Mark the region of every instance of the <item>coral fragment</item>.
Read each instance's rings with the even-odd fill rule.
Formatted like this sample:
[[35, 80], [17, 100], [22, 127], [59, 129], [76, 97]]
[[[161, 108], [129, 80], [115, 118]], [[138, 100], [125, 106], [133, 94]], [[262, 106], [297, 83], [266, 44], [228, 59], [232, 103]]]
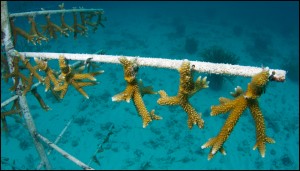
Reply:
[[[95, 85], [97, 84], [96, 79], [94, 76], [101, 74], [105, 71], [102, 71], [102, 70], [90, 73], [86, 73], [82, 74], [83, 73], [77, 73], [77, 71], [70, 67], [67, 63], [64, 56], [60, 56], [59, 59], [59, 64], [61, 71], [61, 75], [60, 73], [58, 83], [59, 84], [55, 85], [54, 90], [57, 91], [61, 91], [60, 96], [61, 100], [64, 97], [67, 91], [69, 85], [71, 85], [78, 91], [86, 98], [88, 99], [89, 97], [86, 92], [81, 88], [85, 86]], [[91, 81], [82, 81], [85, 79], [89, 79]]]
[[188, 115], [188, 119], [187, 123], [189, 128], [191, 129], [194, 125], [198, 125], [199, 129], [204, 127], [204, 121], [201, 117], [201, 113], [198, 114], [194, 108], [193, 108], [188, 100], [189, 98], [197, 92], [204, 88], [208, 88], [209, 81], [206, 81], [206, 77], [205, 76], [202, 80], [199, 76], [194, 83], [193, 78], [194, 69], [190, 67], [190, 63], [188, 60], [184, 60], [181, 66], [178, 70], [180, 74], [180, 83], [178, 92], [176, 96], [169, 97], [165, 91], [161, 90], [157, 93], [159, 93], [161, 97], [157, 100], [157, 103], [161, 105], [180, 105], [185, 111]]
[[248, 89], [244, 93], [240, 87], [235, 88], [235, 92], [230, 94], [235, 98], [231, 100], [224, 98], [220, 98], [220, 105], [214, 106], [211, 107], [211, 115], [213, 116], [231, 111], [224, 125], [221, 130], [217, 136], [208, 140], [201, 148], [211, 147], [208, 157], [209, 160], [214, 156], [217, 151], [223, 152], [223, 145], [228, 138], [238, 120], [247, 107], [249, 108], [252, 115], [255, 121], [256, 127], [256, 143], [253, 149], [258, 148], [261, 155], [263, 158], [265, 155], [265, 143], [275, 143], [274, 140], [266, 136], [265, 132], [265, 128], [263, 116], [258, 104], [258, 99], [265, 90], [267, 84], [269, 80], [269, 73], [268, 69], [262, 69], [264, 70], [257, 74], [252, 77], [252, 81], [248, 85]]
[[125, 58], [126, 57], [122, 57], [118, 59], [123, 66], [124, 72], [124, 78], [127, 84], [127, 85], [124, 91], [112, 97], [112, 101], [118, 101], [116, 102], [123, 101], [130, 102], [131, 99], [133, 99], [134, 106], [135, 106], [138, 113], [142, 118], [143, 122], [143, 128], [144, 128], [153, 120], [159, 120], [163, 118], [155, 114], [153, 109], [150, 113], [147, 109], [142, 98], [143, 94], [156, 94], [156, 92], [154, 92], [150, 86], [144, 87], [142, 82], [140, 79], [139, 83], [136, 78], [137, 70], [138, 72], [138, 67], [136, 59], [135, 59], [131, 61]]

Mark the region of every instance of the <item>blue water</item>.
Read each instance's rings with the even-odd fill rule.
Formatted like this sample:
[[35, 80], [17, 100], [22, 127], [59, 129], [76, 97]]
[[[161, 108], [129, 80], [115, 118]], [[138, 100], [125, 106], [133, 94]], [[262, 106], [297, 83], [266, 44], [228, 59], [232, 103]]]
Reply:
[[[265, 93], [258, 100], [264, 116], [267, 136], [274, 139], [276, 144], [266, 144], [266, 155], [263, 159], [257, 150], [251, 150], [256, 142], [254, 121], [248, 109], [244, 112], [228, 139], [224, 144], [227, 153], [225, 157], [218, 152], [212, 160], [206, 160], [210, 149], [200, 149], [208, 139], [217, 135], [229, 114], [210, 116], [210, 106], [219, 104], [218, 97], [229, 97], [234, 88], [239, 85], [245, 90], [251, 78], [237, 77], [223, 80], [222, 86], [219, 90], [203, 89], [189, 100], [197, 112], [201, 112], [206, 125], [203, 130], [195, 126], [190, 131], [187, 126], [187, 115], [180, 106], [160, 106], [156, 102], [160, 95], [145, 95], [143, 99], [149, 111], [153, 109], [164, 119], [151, 122], [146, 128], [142, 128], [142, 122], [132, 102], [112, 102], [111, 97], [123, 91], [126, 85], [123, 76], [122, 65], [101, 63], [100, 68], [104, 73], [96, 77], [100, 84], [83, 88], [91, 98], [86, 99], [71, 86], [64, 99], [59, 102], [48, 92], [44, 93], [44, 86], [39, 86], [37, 90], [52, 110], [45, 112], [31, 93], [27, 93], [26, 98], [38, 132], [54, 142], [67, 123], [73, 118], [72, 122], [57, 145], [83, 162], [96, 169], [269, 169], [288, 170], [299, 169], [299, 30], [299, 2], [65, 2], [66, 10], [74, 7], [99, 8], [104, 10], [107, 21], [103, 22], [106, 28], [100, 28], [93, 34], [90, 30], [87, 37], [79, 36], [75, 41], [72, 36], [66, 38], [59, 35], [57, 40], [53, 39], [41, 46], [34, 46], [27, 43], [25, 39], [19, 36], [16, 50], [25, 51], [83, 53], [94, 53], [100, 49], [111, 55], [117, 55], [166, 58], [196, 60], [202, 61], [201, 53], [205, 49], [215, 45], [232, 52], [239, 57], [238, 65], [267, 66], [274, 69], [286, 69], [288, 73], [285, 83], [270, 82]], [[9, 134], [1, 132], [1, 169], [35, 169], [41, 163], [23, 119], [16, 115], [16, 117], [7, 117]], [[143, 80], [145, 86], [152, 85], [155, 91], [164, 90], [171, 96], [176, 95], [179, 82], [179, 73], [175, 70], [140, 67], [137, 77]], [[44, 9], [57, 9], [59, 2], [8, 2], [9, 13], [33, 11]], [[54, 150], [48, 157], [53, 169], [81, 169], [78, 166], [66, 159]], [[8, 84], [1, 80], [1, 102], [14, 94], [7, 89], [12, 85], [11, 80]], [[103, 144], [101, 152], [95, 153], [100, 165], [91, 160], [93, 155], [108, 134], [113, 124], [112, 132], [107, 142]], [[15, 24], [28, 32], [30, 28], [26, 18], [17, 18]], [[66, 14], [66, 21], [69, 25], [73, 24], [72, 14]], [[44, 16], [36, 16], [37, 24], [45, 24]], [[59, 25], [60, 20], [58, 15], [51, 15], [51, 20]], [[58, 69], [58, 64], [55, 59], [50, 62], [52, 68]], [[188, 39], [192, 40], [193, 49], [189, 49], [186, 45]], [[196, 76], [207, 76], [208, 82], [211, 76], [204, 73], [197, 73]]]

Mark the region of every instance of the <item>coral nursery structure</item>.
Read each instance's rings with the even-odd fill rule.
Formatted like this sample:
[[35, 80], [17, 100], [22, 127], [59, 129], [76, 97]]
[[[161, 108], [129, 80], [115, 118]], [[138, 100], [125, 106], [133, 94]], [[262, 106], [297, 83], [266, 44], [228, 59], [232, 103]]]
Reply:
[[[73, 14], [73, 26], [68, 25], [64, 19], [66, 11], [67, 12], [64, 8], [64, 3], [58, 6], [61, 10], [60, 16], [61, 20], [61, 24], [57, 24], [51, 21], [51, 14], [46, 12], [44, 13], [45, 15], [46, 25], [41, 25], [42, 32], [39, 31], [37, 24], [35, 20], [36, 13], [28, 14], [28, 21], [30, 24], [30, 32], [27, 32], [19, 27], [15, 26], [14, 20], [16, 16], [11, 15], [10, 19], [10, 24], [12, 31], [13, 39], [14, 44], [16, 44], [18, 35], [22, 36], [24, 38], [29, 42], [35, 45], [37, 44], [42, 44], [42, 41], [48, 41], [53, 38], [57, 40], [57, 32], [66, 37], [69, 37], [69, 33], [73, 33], [76, 40], [78, 34], [83, 35], [87, 35], [88, 26], [92, 28], [93, 32], [95, 32], [99, 26], [104, 27], [102, 22], [106, 20], [103, 16], [104, 13], [103, 10], [93, 10], [91, 11], [82, 9], [80, 10], [75, 10], [71, 11]], [[82, 25], [78, 23], [77, 16], [79, 12], [81, 20]]]
[[[101, 70], [90, 72], [90, 67], [97, 68], [96, 62], [101, 62], [121, 64], [123, 68], [126, 87], [124, 91], [113, 96], [111, 101], [125, 101], [129, 103], [132, 99], [135, 107], [143, 122], [142, 127], [147, 127], [151, 121], [163, 119], [154, 113], [154, 110], [148, 111], [143, 99], [144, 94], [159, 94], [158, 104], [163, 106], [170, 105], [180, 105], [187, 114], [187, 125], [190, 130], [195, 124], [200, 128], [204, 128], [204, 120], [191, 104], [189, 100], [194, 94], [203, 89], [209, 88], [207, 79], [199, 77], [194, 81], [194, 72], [199, 72], [252, 77], [252, 81], [248, 84], [248, 88], [245, 92], [238, 86], [231, 95], [235, 98], [231, 100], [223, 97], [219, 99], [220, 105], [210, 107], [212, 116], [231, 111], [229, 116], [219, 134], [206, 142], [201, 148], [211, 147], [208, 159], [210, 159], [219, 151], [226, 154], [223, 146], [243, 112], [248, 107], [256, 123], [256, 142], [254, 149], [258, 148], [261, 156], [265, 157], [266, 143], [274, 143], [275, 141], [266, 135], [264, 119], [257, 100], [264, 92], [269, 81], [284, 82], [286, 71], [260, 68], [226, 64], [221, 64], [184, 60], [119, 56], [91, 54], [83, 54], [20, 52], [14, 49], [18, 37], [22, 37], [30, 43], [37, 46], [43, 42], [58, 38], [57, 33], [68, 38], [72, 33], [75, 40], [79, 35], [86, 36], [91, 29], [94, 33], [99, 26], [103, 27], [104, 13], [102, 9], [76, 9], [66, 10], [63, 4], [59, 5], [59, 10], [39, 11], [24, 13], [8, 14], [7, 7], [7, 2], [1, 1], [1, 25], [3, 54], [1, 52], [1, 78], [9, 84], [8, 79], [14, 81], [9, 89], [15, 95], [1, 104], [1, 116], [2, 130], [9, 132], [6, 117], [18, 115], [24, 118], [25, 122], [41, 160], [39, 168], [44, 166], [47, 170], [52, 168], [45, 152], [43, 142], [79, 166], [84, 169], [93, 169], [74, 157], [40, 134], [36, 128], [27, 103], [26, 97], [30, 91], [37, 100], [44, 111], [55, 110], [49, 107], [37, 90], [37, 86], [44, 85], [46, 93], [49, 89], [56, 98], [62, 99], [66, 96], [70, 84], [88, 100], [88, 94], [82, 89], [85, 87], [98, 85], [95, 77], [105, 72]], [[165, 92], [169, 90], [162, 90], [155, 92], [151, 86], [144, 86], [142, 80], [137, 79], [138, 71], [140, 66], [146, 66], [178, 70], [180, 78], [177, 96], [170, 96]], [[15, 18], [25, 16], [26, 21], [28, 20], [30, 27], [29, 32], [15, 25]], [[50, 59], [57, 60], [58, 73], [47, 63]], [[41, 14], [47, 24], [40, 26], [35, 20]], [[73, 25], [68, 24], [64, 17], [68, 13], [72, 13]], [[100, 166], [95, 154], [102, 150], [102, 145], [101, 144], [91, 159]], [[60, 23], [55, 22], [51, 17], [59, 13]], [[81, 60], [77, 64], [69, 65], [69, 60]], [[107, 143], [109, 137], [114, 132], [110, 131], [102, 144]], [[59, 136], [61, 138], [66, 129], [70, 125], [70, 121]], [[5, 108], [11, 101], [12, 105], [9, 110]], [[30, 57], [34, 57], [34, 62], [30, 61]]]

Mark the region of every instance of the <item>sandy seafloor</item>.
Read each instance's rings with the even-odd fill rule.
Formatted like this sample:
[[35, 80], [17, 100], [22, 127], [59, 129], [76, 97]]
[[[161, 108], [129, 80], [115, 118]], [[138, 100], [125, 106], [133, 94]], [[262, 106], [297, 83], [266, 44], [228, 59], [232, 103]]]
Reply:
[[[224, 146], [228, 155], [217, 154], [208, 162], [207, 157], [210, 149], [200, 149], [209, 138], [216, 136], [222, 127], [228, 115], [210, 116], [210, 106], [219, 104], [218, 97], [230, 97], [229, 93], [238, 85], [245, 89], [251, 78], [237, 77], [231, 82], [225, 80], [221, 90], [204, 89], [194, 95], [190, 100], [197, 112], [201, 112], [206, 125], [203, 130], [195, 126], [190, 130], [187, 126], [187, 115], [180, 106], [160, 106], [156, 102], [160, 95], [145, 95], [143, 99], [149, 111], [155, 108], [156, 114], [162, 116], [163, 120], [151, 122], [146, 128], [142, 128], [142, 122], [132, 102], [112, 102], [111, 97], [125, 89], [122, 65], [101, 63], [99, 68], [105, 71], [102, 75], [97, 76], [98, 85], [83, 88], [91, 98], [86, 99], [71, 86], [64, 99], [59, 103], [49, 92], [45, 93], [44, 86], [39, 86], [37, 90], [52, 110], [45, 112], [31, 93], [25, 95], [38, 132], [53, 142], [68, 122], [73, 118], [72, 122], [57, 145], [83, 162], [96, 169], [219, 169], [273, 169], [288, 170], [299, 169], [299, 75], [295, 72], [288, 72], [285, 83], [270, 82], [265, 93], [258, 100], [264, 116], [267, 136], [274, 139], [276, 144], [266, 144], [266, 155], [263, 159], [257, 150], [252, 150], [256, 140], [254, 121], [248, 109], [244, 112]], [[101, 49], [110, 55], [119, 55], [196, 60], [201, 61], [201, 51], [215, 44], [233, 52], [240, 58], [239, 65], [266, 66], [275, 69], [282, 69], [282, 65], [290, 61], [296, 65], [291, 71], [299, 71], [299, 2], [210, 2], [81, 2], [65, 2], [65, 8], [69, 9], [73, 7], [102, 8], [108, 20], [104, 22], [105, 28], [99, 28], [95, 34], [89, 32], [88, 37], [78, 36], [77, 41], [71, 37], [60, 37], [56, 40], [51, 40], [40, 47], [29, 46], [23, 38], [19, 37], [16, 50], [79, 53], [93, 53]], [[38, 155], [23, 119], [17, 116], [7, 118], [9, 134], [1, 132], [1, 169], [35, 169], [40, 162]], [[145, 86], [152, 85], [155, 91], [164, 90], [171, 96], [177, 93], [179, 81], [179, 73], [175, 70], [141, 67], [138, 73], [138, 78], [143, 80]], [[44, 9], [57, 9], [58, 2], [8, 2], [10, 13]], [[81, 169], [78, 166], [66, 159], [54, 150], [48, 157], [53, 169]], [[11, 80], [8, 85], [1, 79], [1, 102], [14, 94], [7, 89], [12, 85]], [[108, 133], [113, 124], [113, 129], [108, 141], [102, 145], [102, 149], [96, 156], [100, 163], [91, 162], [91, 158]], [[197, 51], [191, 54], [186, 51], [185, 44], [187, 38], [194, 38], [197, 43]], [[25, 18], [17, 18], [16, 25], [28, 31], [30, 26]], [[52, 15], [50, 19], [57, 23], [61, 22], [58, 15]], [[38, 24], [45, 24], [44, 17], [38, 16], [36, 20]], [[66, 21], [71, 25], [73, 21], [71, 14], [66, 14]], [[196, 76], [207, 76], [208, 82], [211, 76], [203, 73], [195, 73]], [[59, 64], [53, 59], [51, 66], [57, 69]], [[10, 106], [0, 110], [8, 110]]]

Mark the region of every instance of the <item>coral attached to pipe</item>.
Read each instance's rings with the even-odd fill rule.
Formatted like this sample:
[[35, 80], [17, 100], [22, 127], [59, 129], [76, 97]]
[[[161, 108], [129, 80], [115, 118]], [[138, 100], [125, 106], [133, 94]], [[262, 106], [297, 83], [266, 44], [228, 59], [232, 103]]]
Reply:
[[33, 87], [35, 88], [31, 89], [31, 93], [33, 94], [38, 101], [41, 107], [46, 111], [51, 110], [51, 108], [47, 105], [46, 104], [40, 95], [37, 91], [37, 87]]
[[48, 61], [47, 60], [37, 59], [39, 58], [34, 58], [35, 62], [37, 63], [37, 67], [39, 70], [43, 70], [46, 74], [45, 81], [44, 80], [45, 86], [45, 92], [47, 92], [51, 87], [51, 83], [50, 83], [51, 81], [54, 85], [54, 87], [57, 87], [59, 83], [58, 84], [58, 80], [57, 80], [53, 71], [48, 65]]
[[239, 86], [235, 88], [235, 92], [230, 94], [236, 99], [231, 100], [223, 97], [219, 98], [220, 105], [214, 106], [211, 107], [211, 115], [214, 116], [223, 113], [231, 112], [219, 134], [215, 137], [209, 139], [201, 148], [212, 147], [208, 156], [209, 161], [215, 154], [218, 151], [225, 155], [226, 153], [223, 145], [229, 136], [238, 120], [247, 107], [249, 108], [252, 115], [255, 121], [256, 127], [256, 143], [253, 149], [254, 151], [257, 147], [262, 157], [265, 157], [265, 143], [276, 143], [273, 139], [266, 136], [265, 129], [264, 119], [258, 103], [258, 99], [265, 91], [266, 86], [268, 82], [271, 78], [269, 75], [269, 68], [264, 68], [261, 72], [252, 77], [252, 81], [248, 85], [246, 92], [242, 92], [244, 91]]
[[66, 37], [70, 36], [69, 35], [66, 31], [66, 28], [63, 28], [57, 25], [50, 20], [50, 15], [48, 14], [44, 17], [46, 17], [46, 20], [47, 24], [42, 26], [43, 32], [47, 32], [47, 33], [50, 37], [51, 38], [52, 38], [56, 39], [57, 37], [56, 32], [60, 32], [62, 34]]
[[22, 116], [21, 108], [20, 107], [19, 101], [20, 100], [16, 99], [13, 102], [13, 104], [10, 110], [8, 111], [1, 111], [1, 115], [2, 129], [4, 131], [7, 133], [8, 133], [8, 131], [6, 119], [7, 116], [10, 116], [14, 114], [20, 114], [18, 115]]
[[201, 112], [199, 115], [190, 103], [188, 99], [193, 95], [200, 90], [204, 88], [208, 88], [209, 81], [206, 81], [206, 77], [202, 79], [201, 79], [200, 75], [194, 83], [193, 79], [193, 75], [194, 71], [192, 66], [192, 69], [188, 60], [184, 60], [181, 66], [178, 70], [180, 74], [180, 83], [178, 92], [176, 96], [169, 97], [165, 91], [160, 89], [159, 93], [161, 97], [162, 98], [158, 99], [157, 103], [161, 105], [179, 105], [185, 110], [188, 115], [188, 119], [187, 123], [189, 128], [191, 129], [195, 123], [196, 124], [197, 124], [199, 128], [203, 128], [204, 126], [204, 122], [202, 118], [201, 117]]
[[[22, 95], [26, 95], [26, 93], [30, 90], [32, 85], [33, 85], [33, 77], [37, 78], [39, 82], [43, 82], [44, 80], [36, 71], [36, 67], [34, 67], [30, 64], [29, 60], [24, 58], [25, 57], [18, 53], [18, 55], [17, 56], [13, 58], [13, 62], [14, 71], [11, 73], [5, 75], [5, 79], [6, 78], [14, 77], [15, 79], [14, 85], [9, 89], [12, 91], [16, 91], [17, 87], [17, 86], [19, 83], [19, 79], [21, 78], [23, 85], [23, 91]], [[23, 74], [21, 73], [19, 63], [20, 59], [22, 62], [29, 71], [30, 73], [29, 78], [28, 78]]]
[[[40, 11], [31, 12], [23, 13], [18, 13], [10, 14], [10, 23], [13, 36], [14, 40], [14, 45], [16, 45], [17, 40], [17, 36], [20, 35], [33, 44], [36, 45], [36, 43], [40, 44], [44, 41], [50, 40], [42, 34], [47, 33], [51, 39], [52, 38], [57, 39], [56, 31], [68, 38], [70, 32], [74, 32], [74, 38], [77, 39], [77, 33], [87, 36], [88, 26], [92, 27], [93, 32], [95, 32], [100, 24], [103, 28], [104, 26], [102, 22], [106, 19], [102, 17], [104, 13], [103, 10], [98, 9], [78, 9], [68, 10], [64, 9], [64, 3], [58, 5], [60, 10]], [[27, 18], [31, 26], [30, 31], [31, 32], [27, 32], [20, 28], [15, 26], [14, 22], [15, 18], [21, 16], [29, 17]], [[41, 27], [43, 31], [42, 33], [39, 32], [37, 25], [35, 21], [35, 17], [42, 14], [45, 15], [46, 21], [46, 25], [42, 25]], [[69, 26], [65, 21], [64, 17], [65, 13], [69, 13], [69, 11], [73, 13], [74, 22], [73, 26]], [[50, 20], [50, 14], [56, 14], [60, 13], [61, 27]], [[81, 24], [77, 24], [77, 13], [79, 13], [81, 20]], [[95, 15], [95, 22], [92, 21]]]
[[[84, 97], [88, 99], [89, 97], [86, 93], [82, 88], [82, 87], [86, 86], [95, 85], [97, 84], [95, 76], [103, 73], [104, 71], [101, 70], [99, 71], [88, 73], [78, 73], [78, 71], [73, 70], [67, 63], [64, 56], [60, 56], [59, 59], [59, 64], [61, 71], [61, 75], [60, 73], [58, 83], [59, 84], [55, 85], [54, 90], [57, 91], [61, 91], [60, 98], [62, 99], [65, 95], [70, 84], [75, 87], [75, 89], [81, 93]], [[88, 79], [92, 81], [82, 81], [84, 79]]]
[[[244, 66], [227, 64], [213, 63], [207, 62], [191, 61], [195, 67], [193, 70], [197, 72], [204, 73], [211, 73], [225, 75], [240, 76], [247, 77], [251, 77], [260, 72], [262, 68], [258, 67]], [[115, 63], [119, 63], [118, 58], [121, 56], [117, 55], [110, 55], [88, 54], [84, 54], [62, 53], [52, 53], [46, 52], [48, 53], [28, 52], [19, 52], [27, 57], [39, 57], [49, 59], [57, 59], [59, 55], [63, 55], [67, 58], [71, 60], [80, 60], [85, 61], [89, 59], [89, 58], [93, 58], [93, 62]], [[168, 59], [164, 58], [146, 57], [138, 57], [139, 66], [144, 66], [160, 68], [175, 69], [179, 69], [182, 63], [182, 60]], [[270, 69], [269, 71], [271, 75], [274, 71], [275, 73], [272, 80], [279, 82], [284, 82], [286, 78], [286, 71], [277, 69]], [[130, 60], [136, 58], [132, 56], [124, 56]]]
[[146, 87], [145, 88], [140, 80], [139, 84], [136, 78], [136, 75], [138, 71], [138, 66], [136, 60], [131, 61], [125, 58], [126, 57], [122, 57], [118, 59], [123, 66], [124, 68], [124, 78], [127, 83], [127, 86], [124, 91], [112, 97], [112, 101], [122, 101], [124, 100], [129, 103], [132, 98], [133, 102], [140, 116], [142, 117], [143, 121], [143, 128], [144, 128], [153, 120], [158, 120], [162, 119], [161, 117], [155, 114], [154, 113], [154, 109], [149, 113], [143, 101], [142, 96], [145, 94], [155, 94], [157, 93], [153, 91], [151, 86]]

